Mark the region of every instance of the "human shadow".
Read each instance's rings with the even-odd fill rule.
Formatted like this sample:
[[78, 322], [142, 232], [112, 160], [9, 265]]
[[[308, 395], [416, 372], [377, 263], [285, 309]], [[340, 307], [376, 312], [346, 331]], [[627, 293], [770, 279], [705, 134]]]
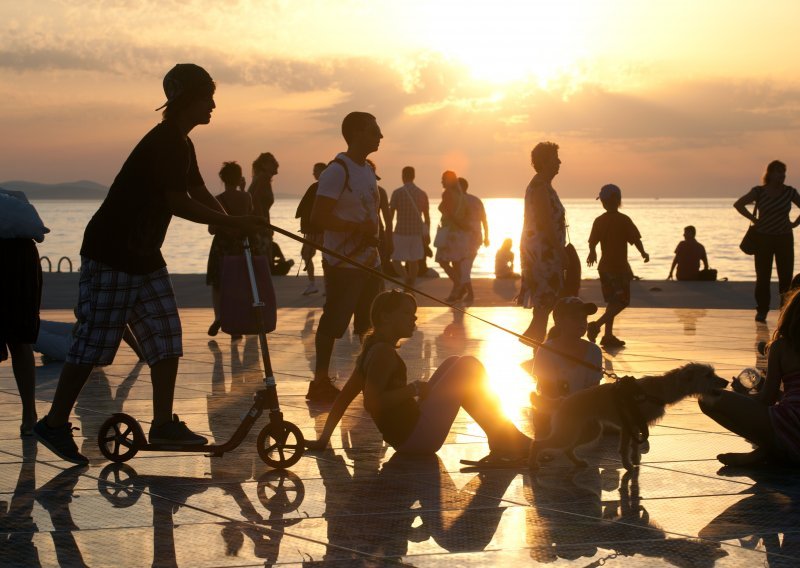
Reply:
[[445, 326], [441, 334], [436, 337], [437, 357], [441, 361], [452, 355], [462, 355], [468, 339], [466, 328], [464, 321], [465, 312], [458, 310], [451, 310], [452, 314], [452, 321]]
[[[409, 456], [394, 454], [379, 470], [367, 475], [351, 476], [345, 499], [340, 491], [330, 501], [327, 495], [331, 489], [341, 490], [341, 485], [335, 485], [331, 469], [321, 464], [320, 470], [326, 482], [326, 517], [328, 524], [328, 548], [323, 560], [303, 564], [307, 566], [343, 565], [354, 566], [370, 566], [386, 562], [397, 562], [407, 555], [410, 542], [420, 543], [431, 540], [448, 552], [470, 552], [484, 550], [493, 538], [506, 507], [502, 498], [517, 473], [512, 470], [499, 470], [487, 473], [478, 473], [460, 490], [438, 456]], [[340, 465], [337, 474], [339, 480], [347, 474]], [[353, 531], [355, 521], [359, 528]]]
[[88, 468], [82, 464], [63, 470], [36, 491], [35, 497], [37, 502], [49, 513], [53, 527], [51, 534], [59, 566], [87, 566], [73, 534], [80, 529], [73, 520], [70, 510], [74, 489], [81, 475]]
[[743, 499], [730, 506], [711, 521], [699, 533], [699, 537], [718, 542], [738, 540], [739, 544], [748, 549], [762, 548], [766, 553], [766, 565], [772, 568], [794, 567], [800, 565], [800, 536], [797, 531], [800, 521], [800, 493], [796, 488], [797, 469], [774, 468], [747, 469], [730, 467], [723, 467], [718, 474], [725, 476], [748, 476], [756, 483], [742, 491]]
[[[641, 502], [637, 469], [627, 472], [621, 478], [616, 470], [589, 467], [573, 470], [568, 474], [554, 469], [525, 479], [524, 492], [531, 506], [526, 516], [526, 537], [532, 559], [546, 564], [562, 559], [571, 560], [600, 556], [590, 565], [599, 566], [612, 558], [641, 556], [662, 559], [670, 564], [684, 568], [710, 567], [727, 554], [718, 544], [700, 540], [680, 538], [668, 538], [665, 532], [651, 517]], [[602, 491], [611, 491], [618, 488], [619, 499], [602, 500]]]
[[21, 437], [23, 459], [21, 463], [15, 487], [10, 497], [10, 501], [0, 500], [0, 565], [9, 567], [16, 566], [41, 566], [38, 551], [33, 541], [34, 534], [39, 530], [32, 516], [35, 496], [37, 443], [32, 437]]

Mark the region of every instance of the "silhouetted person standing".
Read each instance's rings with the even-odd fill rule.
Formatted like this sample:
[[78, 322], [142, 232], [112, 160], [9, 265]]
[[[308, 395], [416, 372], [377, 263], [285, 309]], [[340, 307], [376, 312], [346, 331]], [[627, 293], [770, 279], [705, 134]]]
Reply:
[[[800, 216], [793, 222], [788, 219], [792, 204], [800, 207], [800, 196], [795, 188], [784, 184], [786, 176], [786, 164], [776, 160], [769, 164], [763, 177], [763, 185], [755, 187], [735, 202], [734, 206], [739, 213], [753, 223], [755, 231], [756, 249], [754, 256], [756, 276], [755, 297], [757, 306], [755, 320], [764, 323], [770, 307], [770, 283], [774, 258], [779, 280], [779, 289], [781, 296], [788, 291], [793, 274], [794, 250], [792, 229], [800, 224]], [[752, 213], [745, 206], [755, 202], [755, 207]]]
[[392, 265], [407, 286], [414, 287], [419, 270], [419, 264], [425, 257], [425, 245], [430, 244], [430, 236], [429, 231], [430, 223], [429, 202], [427, 194], [414, 184], [415, 174], [414, 168], [406, 165], [401, 172], [403, 186], [393, 191], [390, 200], [390, 225], [394, 218]]
[[465, 178], [458, 178], [465, 196], [467, 207], [467, 230], [470, 238], [471, 254], [462, 265], [462, 274], [461, 281], [465, 291], [464, 302], [468, 304], [474, 302], [474, 293], [471, 278], [471, 274], [474, 263], [481, 245], [488, 247], [490, 243], [488, 221], [484, 205], [481, 199], [474, 195], [468, 193], [469, 183]]
[[103, 203], [87, 225], [81, 249], [81, 268], [75, 337], [62, 370], [49, 413], [33, 429], [38, 440], [64, 460], [79, 464], [89, 463], [74, 443], [69, 416], [80, 392], [94, 367], [112, 364], [126, 326], [130, 323], [151, 372], [153, 392], [153, 419], [149, 437], [150, 443], [189, 444], [205, 443], [207, 439], [192, 432], [172, 411], [179, 359], [182, 355], [182, 330], [169, 274], [160, 250], [173, 214], [197, 223], [221, 226], [251, 234], [266, 224], [263, 218], [252, 216], [230, 217], [208, 191], [200, 174], [193, 145], [187, 134], [196, 126], [209, 123], [214, 107], [215, 84], [205, 69], [193, 64], [178, 64], [165, 75], [163, 86], [167, 97], [162, 122], [154, 127], [136, 146], [115, 179]]
[[[377, 270], [380, 265], [378, 246], [380, 198], [374, 169], [367, 163], [367, 155], [377, 151], [383, 136], [374, 116], [364, 112], [351, 112], [342, 121], [342, 134], [347, 144], [347, 151], [338, 154], [321, 175], [312, 213], [312, 223], [324, 230], [324, 247]], [[326, 299], [315, 337], [316, 361], [314, 379], [310, 382], [306, 398], [311, 401], [329, 402], [334, 400], [339, 392], [328, 372], [335, 339], [342, 337], [354, 317], [354, 331], [361, 336], [371, 327], [369, 311], [373, 300], [383, 285], [378, 277], [350, 265], [328, 254], [324, 254]]]
[[301, 250], [301, 258], [304, 264], [304, 270], [307, 272], [309, 283], [303, 292], [303, 296], [318, 293], [315, 277], [315, 270], [313, 260], [317, 250], [314, 245], [323, 245], [324, 232], [313, 224], [311, 220], [311, 215], [318, 188], [320, 176], [326, 167], [325, 163], [319, 162], [314, 164], [312, 172], [315, 182], [309, 186], [298, 205], [295, 217], [300, 219], [300, 230], [306, 240], [311, 243], [303, 243]]

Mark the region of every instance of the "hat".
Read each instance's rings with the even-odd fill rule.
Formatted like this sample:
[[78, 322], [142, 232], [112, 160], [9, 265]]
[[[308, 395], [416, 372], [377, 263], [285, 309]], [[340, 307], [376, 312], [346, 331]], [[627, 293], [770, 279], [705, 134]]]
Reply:
[[621, 199], [621, 189], [617, 186], [613, 184], [607, 184], [602, 187], [600, 191], [599, 196], [595, 199], [604, 200], [611, 199], [613, 198], [617, 199]]
[[207, 71], [200, 66], [190, 63], [179, 63], [174, 66], [165, 76], [163, 80], [163, 88], [168, 100], [160, 107], [155, 110], [161, 110], [184, 94], [214, 85], [213, 80]]
[[572, 296], [561, 298], [557, 303], [553, 311], [553, 316], [556, 321], [564, 317], [579, 315], [585, 317], [596, 313], [598, 309], [596, 304], [583, 302], [580, 298]]

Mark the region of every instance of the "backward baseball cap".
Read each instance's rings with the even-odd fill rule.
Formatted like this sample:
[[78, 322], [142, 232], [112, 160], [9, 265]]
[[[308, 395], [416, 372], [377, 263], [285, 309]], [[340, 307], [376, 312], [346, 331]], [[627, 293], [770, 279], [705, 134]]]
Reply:
[[192, 63], [179, 63], [174, 66], [165, 76], [163, 80], [163, 87], [167, 100], [162, 106], [156, 109], [156, 111], [161, 110], [185, 94], [207, 89], [211, 88], [213, 93], [214, 82], [209, 73], [201, 67]]

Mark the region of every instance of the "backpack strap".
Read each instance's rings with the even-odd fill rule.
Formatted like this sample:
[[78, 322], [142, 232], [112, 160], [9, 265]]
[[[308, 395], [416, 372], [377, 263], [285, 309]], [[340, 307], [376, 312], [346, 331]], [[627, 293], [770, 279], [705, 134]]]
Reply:
[[349, 170], [345, 161], [337, 157], [332, 160], [328, 165], [329, 166], [335, 163], [342, 167], [345, 173], [345, 177], [343, 186], [339, 198], [346, 189], [352, 192], [352, 189], [349, 184]]

